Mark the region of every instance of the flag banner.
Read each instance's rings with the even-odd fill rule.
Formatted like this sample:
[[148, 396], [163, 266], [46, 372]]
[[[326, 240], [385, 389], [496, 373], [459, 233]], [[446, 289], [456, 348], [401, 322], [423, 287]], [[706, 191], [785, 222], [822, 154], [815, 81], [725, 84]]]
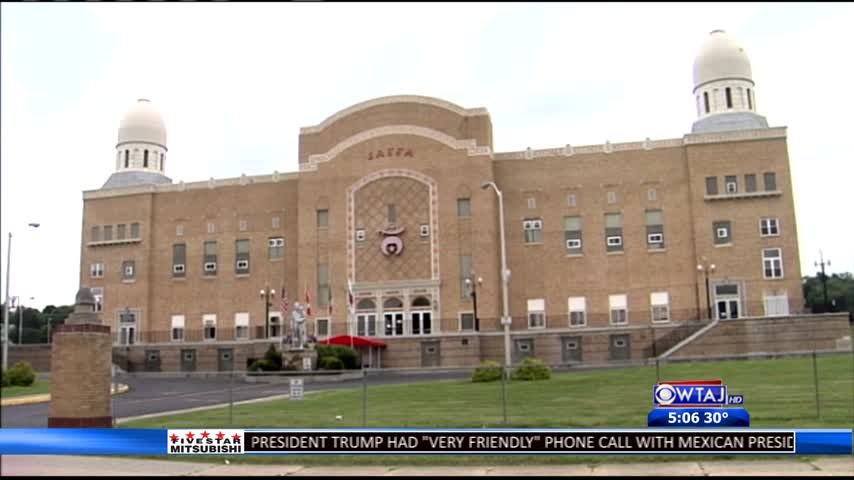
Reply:
[[852, 455], [852, 429], [846, 429], [681, 429], [659, 428], [637, 429], [347, 429], [224, 429], [207, 427], [191, 429], [84, 429], [72, 428], [28, 429], [0, 428], [0, 454], [59, 455], [130, 455], [315, 454], [661, 454], [779, 454], [802, 455]]

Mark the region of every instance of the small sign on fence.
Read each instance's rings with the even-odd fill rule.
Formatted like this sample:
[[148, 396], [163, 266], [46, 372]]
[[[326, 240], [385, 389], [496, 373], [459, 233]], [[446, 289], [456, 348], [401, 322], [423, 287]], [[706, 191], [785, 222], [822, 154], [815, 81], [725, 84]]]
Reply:
[[290, 381], [290, 389], [289, 400], [303, 400], [303, 379], [299, 378], [291, 378]]

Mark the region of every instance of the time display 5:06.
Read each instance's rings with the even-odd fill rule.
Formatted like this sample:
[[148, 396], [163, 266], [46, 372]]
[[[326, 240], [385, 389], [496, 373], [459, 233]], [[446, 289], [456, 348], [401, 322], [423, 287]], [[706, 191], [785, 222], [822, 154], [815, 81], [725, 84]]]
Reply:
[[741, 408], [655, 408], [648, 414], [648, 427], [750, 427], [749, 415], [745, 409]]
[[669, 411], [667, 418], [668, 423], [674, 424], [709, 425], [716, 425], [724, 422], [729, 416], [728, 412], [724, 411], [705, 411], [701, 412], [695, 411], [689, 411], [679, 412]]

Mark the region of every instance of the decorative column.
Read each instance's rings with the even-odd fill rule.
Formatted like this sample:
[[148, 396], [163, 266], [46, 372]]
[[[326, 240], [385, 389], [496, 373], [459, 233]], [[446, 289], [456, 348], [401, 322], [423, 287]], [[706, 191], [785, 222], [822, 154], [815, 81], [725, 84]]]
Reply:
[[54, 329], [51, 353], [51, 379], [48, 427], [91, 427], [112, 428], [111, 389], [112, 340], [109, 325], [102, 325], [98, 314], [94, 312], [95, 300], [89, 289], [84, 287], [77, 292], [74, 311], [63, 324]]

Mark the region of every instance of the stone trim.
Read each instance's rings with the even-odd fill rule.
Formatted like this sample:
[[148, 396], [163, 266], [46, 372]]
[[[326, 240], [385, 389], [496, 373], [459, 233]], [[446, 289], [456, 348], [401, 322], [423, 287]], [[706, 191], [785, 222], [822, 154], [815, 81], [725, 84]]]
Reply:
[[300, 176], [298, 172], [281, 173], [277, 171], [272, 174], [249, 176], [244, 175], [238, 177], [219, 179], [211, 179], [203, 181], [187, 183], [181, 182], [170, 184], [150, 185], [143, 185], [124, 188], [91, 190], [83, 192], [83, 200], [117, 197], [147, 193], [154, 193], [200, 189], [206, 188], [210, 189], [228, 186], [234, 186], [261, 183], [274, 183], [289, 180], [295, 180]]
[[69, 333], [97, 333], [110, 334], [110, 326], [98, 324], [64, 324], [56, 327], [53, 331], [54, 334]]
[[300, 171], [317, 170], [317, 164], [330, 161], [347, 149], [357, 144], [371, 139], [389, 135], [413, 135], [431, 139], [457, 150], [466, 149], [469, 156], [490, 155], [492, 150], [487, 146], [478, 146], [475, 139], [458, 139], [439, 131], [426, 127], [405, 124], [403, 125], [389, 125], [363, 131], [340, 142], [324, 154], [314, 154], [309, 156], [307, 162], [300, 164]]
[[473, 116], [488, 115], [487, 108], [481, 108], [467, 109], [460, 106], [439, 98], [415, 95], [397, 95], [381, 97], [365, 101], [351, 106], [339, 111], [328, 117], [319, 124], [314, 126], [304, 127], [300, 128], [300, 135], [312, 134], [320, 132], [332, 124], [345, 117], [353, 114], [359, 111], [365, 110], [377, 106], [386, 105], [396, 103], [416, 103], [424, 105], [429, 105], [445, 109], [461, 116]]
[[112, 428], [113, 424], [113, 416], [107, 416], [105, 417], [81, 417], [77, 418], [71, 417], [48, 417], [48, 428]]

